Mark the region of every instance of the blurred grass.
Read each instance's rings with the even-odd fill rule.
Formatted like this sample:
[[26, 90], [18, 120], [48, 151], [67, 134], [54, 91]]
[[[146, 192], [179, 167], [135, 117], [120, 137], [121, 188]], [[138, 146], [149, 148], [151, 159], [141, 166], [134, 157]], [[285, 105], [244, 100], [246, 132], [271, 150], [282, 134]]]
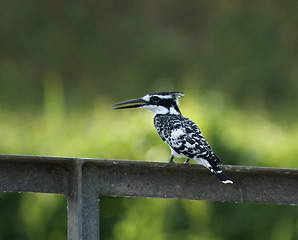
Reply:
[[[89, 109], [65, 111], [64, 106], [62, 85], [56, 81], [51, 81], [46, 83], [44, 111], [40, 113], [26, 111], [22, 112], [0, 111], [1, 133], [5, 141], [0, 141], [1, 154], [19, 154], [116, 159], [122, 159], [150, 161], [168, 161], [170, 152], [166, 144], [161, 141], [153, 125], [152, 113], [143, 109], [115, 111], [111, 106], [114, 102], [99, 97]], [[101, 224], [103, 236], [109, 236], [113, 239], [152, 239], [152, 235], [156, 239], [213, 239], [248, 239], [275, 239], [279, 236], [283, 236], [287, 239], [293, 239], [298, 236], [298, 229], [297, 208], [289, 207], [266, 206], [243, 204], [234, 205], [225, 203], [217, 212], [218, 203], [199, 201], [166, 200], [152, 199], [120, 199], [103, 198], [101, 202], [102, 216]], [[198, 124], [219, 157], [227, 164], [253, 165], [269, 167], [296, 168], [296, 164], [298, 131], [297, 124], [285, 125], [270, 118], [266, 113], [239, 111], [221, 93], [213, 91], [198, 95], [188, 94], [181, 101], [181, 109], [184, 115], [191, 118]], [[66, 229], [66, 200], [58, 196], [43, 194], [21, 194], [20, 209], [17, 214], [23, 230], [24, 239], [40, 239], [40, 235], [45, 235], [44, 239], [65, 239]], [[237, 221], [240, 225], [244, 217], [251, 227], [256, 217], [260, 218], [267, 223], [264, 227], [266, 234], [256, 226], [252, 226], [251, 233], [247, 233], [247, 238], [243, 237], [243, 232], [248, 231], [245, 227], [238, 228]], [[237, 233], [234, 238], [234, 228], [227, 228], [225, 220], [220, 223], [216, 218], [233, 217], [229, 222], [237, 226]], [[56, 222], [58, 217], [63, 224], [57, 228]], [[252, 211], [256, 213], [245, 216], [241, 215]], [[1, 194], [0, 198], [8, 198], [7, 194]], [[119, 210], [112, 210], [116, 205], [120, 205]], [[263, 216], [259, 215], [258, 211], [264, 211]], [[281, 212], [284, 218], [278, 217]], [[228, 207], [231, 212], [224, 211]], [[64, 210], [58, 213], [57, 209]], [[219, 230], [217, 224], [222, 226]], [[1, 206], [0, 212], [4, 211]]]
[[[169, 149], [159, 138], [153, 124], [153, 114], [143, 109], [114, 111], [111, 106], [113, 102], [100, 98], [88, 109], [67, 112], [63, 110], [63, 96], [56, 96], [61, 95], [60, 84], [51, 89], [56, 83], [51, 81], [51, 85], [45, 95], [45, 108], [43, 113], [37, 114], [24, 110], [24, 112], [14, 112], [2, 110], [0, 114], [1, 125], [0, 130], [5, 139], [0, 144], [1, 153], [6, 154], [52, 155], [54, 156], [102, 158], [111, 159], [127, 159], [153, 161], [166, 161], [169, 157]], [[218, 92], [207, 92], [198, 96], [186, 95], [185, 99], [181, 99], [181, 109], [183, 114], [196, 122], [200, 127], [206, 138], [226, 164], [237, 164], [287, 168], [296, 166], [296, 158], [298, 151], [296, 145], [298, 137], [298, 123], [292, 123], [285, 125], [271, 118], [264, 112], [242, 112], [237, 109]]]
[[[3, 1], [0, 10], [0, 138], [0, 153], [156, 161], [168, 161], [170, 152], [167, 146], [160, 139], [153, 126], [152, 113], [142, 110], [112, 111], [111, 104], [119, 101], [141, 96], [149, 92], [173, 90], [186, 92], [186, 98], [181, 100], [182, 113], [197, 123], [216, 153], [225, 164], [251, 165], [268, 167], [297, 168], [298, 138], [297, 107], [298, 99], [297, 22], [297, 0], [281, 1], [197, 1], [193, 0], [160, 2], [154, 1], [86, 1], [82, 2], [52, 1], [42, 2], [34, 0], [22, 1]], [[106, 239], [216, 239], [242, 240], [267, 239], [298, 239], [298, 213], [296, 207], [251, 204], [216, 203], [200, 201], [118, 198], [101, 198], [101, 238]], [[66, 200], [63, 196], [36, 194], [0, 193], [0, 240], [66, 239]]]

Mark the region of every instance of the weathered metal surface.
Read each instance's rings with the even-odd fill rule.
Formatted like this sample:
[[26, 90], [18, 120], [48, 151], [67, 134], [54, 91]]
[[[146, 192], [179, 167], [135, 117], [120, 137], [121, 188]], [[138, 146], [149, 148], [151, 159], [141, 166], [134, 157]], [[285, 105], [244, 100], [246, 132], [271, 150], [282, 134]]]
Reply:
[[53, 193], [66, 194], [68, 191], [68, 185], [69, 167], [67, 163], [60, 161], [56, 161], [55, 159], [39, 157], [32, 157], [14, 156], [0, 155], [0, 191], [28, 192], [36, 192]]
[[87, 160], [83, 167], [86, 171], [91, 172], [96, 176], [96, 180], [92, 183], [97, 189], [100, 195], [115, 196], [131, 196], [142, 197], [165, 198], [212, 200], [213, 201], [248, 202], [298, 205], [298, 169], [261, 168], [238, 166], [223, 166], [221, 167], [234, 182], [234, 184], [223, 184], [206, 169], [197, 165], [158, 163], [118, 161], [99, 161], [103, 164], [98, 164], [96, 159], [92, 161]]
[[73, 166], [71, 173], [70, 180], [68, 196], [68, 239], [75, 240], [81, 240], [85, 239], [92, 240], [99, 240], [99, 197], [97, 191], [90, 186], [88, 182], [88, 174], [86, 177], [82, 170], [83, 161], [77, 160]]
[[0, 191], [53, 193], [64, 194], [68, 200], [68, 239], [77, 240], [99, 240], [99, 196], [110, 196], [121, 197], [125, 196], [138, 197], [190, 199], [238, 202], [270, 203], [275, 204], [298, 205], [298, 169], [261, 168], [257, 167], [233, 166], [225, 166], [221, 167], [235, 183], [224, 185], [206, 169], [198, 165], [176, 164], [149, 162], [126, 161], [91, 159], [32, 156], [0, 155]]
[[79, 163], [82, 168], [83, 183], [88, 191], [95, 191], [98, 195], [113, 196], [130, 196], [143, 197], [166, 198], [198, 199], [220, 201], [245, 202], [252, 202], [298, 205], [298, 169], [290, 169], [268, 168], [237, 166], [222, 166], [222, 168], [227, 174], [234, 181], [234, 185], [229, 184], [225, 185], [221, 183], [206, 169], [197, 165], [175, 164], [148, 162], [67, 158], [52, 157], [30, 156], [0, 155], [0, 190], [4, 191], [62, 193], [68, 196], [74, 182], [73, 167]]

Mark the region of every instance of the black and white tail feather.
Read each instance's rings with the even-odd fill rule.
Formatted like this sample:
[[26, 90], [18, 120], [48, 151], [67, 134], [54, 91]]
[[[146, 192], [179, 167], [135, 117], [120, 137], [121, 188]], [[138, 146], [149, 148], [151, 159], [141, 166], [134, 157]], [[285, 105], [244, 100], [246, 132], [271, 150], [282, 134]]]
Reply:
[[155, 113], [154, 120], [154, 124], [160, 137], [168, 144], [171, 150], [171, 157], [169, 162], [173, 163], [174, 157], [183, 157], [187, 158], [186, 163], [188, 163], [190, 159], [192, 159], [199, 164], [204, 166], [210, 170], [223, 184], [233, 183], [219, 167], [222, 163], [216, 156], [214, 153], [198, 127], [194, 122], [187, 118], [183, 117], [178, 107], [180, 97], [184, 96], [184, 94], [179, 92], [160, 92], [156, 93], [148, 94], [141, 98], [125, 101], [113, 105], [116, 106], [123, 105], [125, 106], [115, 107], [115, 109], [134, 108], [144, 108], [150, 110]]

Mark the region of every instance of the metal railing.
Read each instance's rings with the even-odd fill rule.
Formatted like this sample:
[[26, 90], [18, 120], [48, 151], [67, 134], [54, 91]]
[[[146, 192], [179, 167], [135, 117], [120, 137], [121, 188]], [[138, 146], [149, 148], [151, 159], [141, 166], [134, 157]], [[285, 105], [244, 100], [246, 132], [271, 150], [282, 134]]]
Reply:
[[110, 196], [121, 197], [125, 196], [138, 197], [189, 199], [219, 201], [266, 203], [277, 204], [298, 205], [298, 169], [286, 169], [237, 166], [225, 166], [221, 167], [234, 182], [234, 184], [223, 184], [206, 169], [198, 165], [175, 164], [148, 162], [90, 159], [32, 156], [0, 155], [0, 191], [13, 192], [30, 192], [63, 194], [67, 197], [68, 211], [68, 239], [75, 240], [99, 240], [99, 196]]

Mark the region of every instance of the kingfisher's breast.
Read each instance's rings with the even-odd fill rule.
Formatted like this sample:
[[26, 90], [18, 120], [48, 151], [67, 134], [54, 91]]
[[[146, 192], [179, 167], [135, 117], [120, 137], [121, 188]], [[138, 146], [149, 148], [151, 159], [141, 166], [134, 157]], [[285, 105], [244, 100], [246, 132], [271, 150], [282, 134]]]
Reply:
[[165, 141], [168, 137], [168, 135], [166, 129], [168, 129], [168, 119], [162, 114], [157, 114], [156, 116], [155, 114], [154, 121], [155, 128], [156, 128], [158, 133], [163, 140]]
[[156, 114], [154, 118], [154, 123], [155, 127], [163, 130], [164, 131], [170, 132], [170, 131], [178, 128], [181, 127], [181, 121], [177, 115], [165, 114]]
[[171, 146], [177, 148], [175, 147], [180, 147], [181, 143], [181, 141], [184, 137], [186, 132], [182, 129], [181, 120], [179, 116], [168, 114], [163, 115], [159, 114], [161, 115], [156, 115], [154, 119], [154, 124], [161, 138]]

